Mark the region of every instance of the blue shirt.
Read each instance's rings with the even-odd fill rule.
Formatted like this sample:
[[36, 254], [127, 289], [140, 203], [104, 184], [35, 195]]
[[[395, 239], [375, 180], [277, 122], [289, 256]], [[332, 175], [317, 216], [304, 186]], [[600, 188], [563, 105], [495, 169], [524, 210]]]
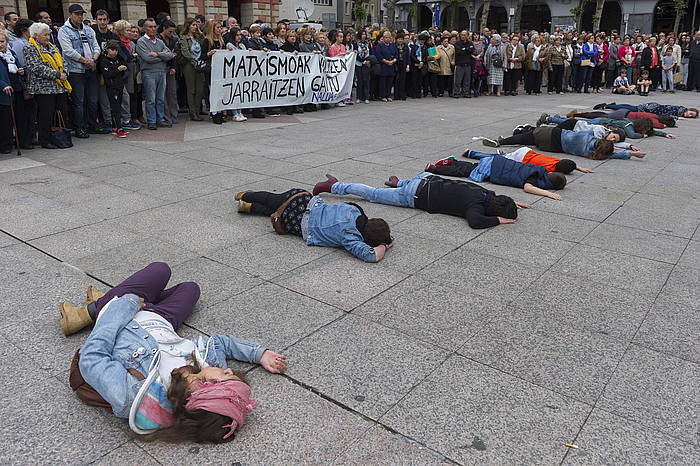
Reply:
[[490, 177], [493, 157], [488, 157], [480, 160], [479, 164], [473, 169], [468, 178], [469, 179], [476, 182], [481, 182]]

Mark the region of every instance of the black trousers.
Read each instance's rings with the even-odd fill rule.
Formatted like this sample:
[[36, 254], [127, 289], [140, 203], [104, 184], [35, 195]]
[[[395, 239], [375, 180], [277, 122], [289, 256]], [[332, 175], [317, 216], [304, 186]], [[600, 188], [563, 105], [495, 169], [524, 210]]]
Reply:
[[507, 137], [502, 140], [502, 145], [517, 145], [532, 146], [536, 145], [535, 137], [532, 131], [527, 132]]
[[453, 93], [453, 75], [438, 75], [439, 89], [439, 95], [443, 95], [446, 90], [448, 93], [451, 97]]
[[532, 70], [527, 70], [527, 73], [525, 83], [525, 88], [526, 92], [533, 93], [541, 93], [542, 77], [542, 71]]
[[564, 64], [560, 65], [552, 65], [552, 69], [549, 74], [548, 85], [548, 92], [555, 92], [562, 93], [562, 82], [564, 70]]
[[517, 92], [519, 85], [519, 81], [522, 75], [521, 69], [508, 69], [504, 74], [504, 92]]
[[556, 125], [559, 128], [567, 130], [573, 130], [578, 120], [574, 118], [570, 118]]
[[[25, 100], [22, 92], [15, 92], [13, 95], [16, 122], [19, 142], [22, 147], [31, 147], [32, 141], [36, 134], [36, 122], [37, 116], [36, 103], [34, 99]], [[11, 120], [7, 120], [7, 124], [11, 125]]]
[[37, 109], [37, 115], [39, 134], [39, 142], [42, 144], [47, 144], [51, 142], [50, 135], [51, 128], [56, 112], [60, 111], [63, 117], [66, 121], [66, 127], [71, 127], [67, 120], [68, 114], [67, 93], [59, 94], [36, 94], [35, 97]]
[[691, 90], [693, 89], [700, 90], [700, 60], [691, 60], [689, 63], [688, 75], [687, 84], [687, 89]]
[[405, 70], [405, 65], [399, 65], [397, 71], [395, 78], [394, 85], [394, 100], [406, 100], [406, 94], [407, 96], [406, 87], [406, 82], [407, 74]]
[[657, 89], [661, 82], [661, 68], [662, 67], [659, 66], [652, 68], [647, 68], [649, 72], [650, 79], [652, 83], [650, 88], [652, 91]]
[[121, 121], [121, 101], [123, 90], [123, 88], [113, 88], [107, 87], [106, 91], [110, 107], [110, 111], [112, 120], [111, 124], [107, 124], [107, 126], [111, 126], [114, 130], [122, 128]]
[[414, 98], [422, 98], [422, 92], [423, 87], [422, 82], [423, 81], [422, 74], [422, 70], [412, 65], [411, 70], [411, 78], [410, 82], [411, 86], [411, 92], [409, 95]]
[[391, 92], [394, 76], [378, 76], [379, 82], [379, 99], [387, 99], [391, 97]]
[[0, 150], [8, 151], [12, 149], [14, 141], [14, 135], [13, 131], [11, 106], [7, 105], [0, 105], [0, 121], [5, 122], [0, 125]]
[[458, 177], [468, 177], [473, 169], [478, 165], [478, 162], [476, 163], [459, 160], [454, 160], [445, 165], [441, 166], [439, 165], [431, 168], [431, 173], [442, 175]]
[[294, 188], [282, 193], [276, 193], [261, 191], [253, 191], [244, 193], [242, 199], [247, 202], [252, 203], [251, 213], [262, 215], [270, 215], [276, 211], [288, 198], [297, 193], [305, 191], [304, 190]]
[[591, 82], [591, 87], [596, 90], [600, 89], [601, 85], [602, 85], [603, 67], [601, 66], [595, 66], [592, 73]]

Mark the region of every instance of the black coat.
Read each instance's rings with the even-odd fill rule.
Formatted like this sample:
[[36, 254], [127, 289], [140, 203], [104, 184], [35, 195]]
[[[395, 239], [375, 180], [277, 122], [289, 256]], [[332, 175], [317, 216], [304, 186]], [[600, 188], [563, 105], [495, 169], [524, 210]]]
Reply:
[[[652, 55], [651, 46], [647, 46], [642, 52], [642, 55], [640, 61], [640, 66], [648, 69], [652, 67]], [[661, 61], [662, 57], [658, 48], [654, 47], [657, 53], [657, 66], [653, 68], [661, 67]]]
[[459, 40], [454, 44], [455, 50], [455, 65], [464, 65], [471, 64], [473, 60], [472, 56], [475, 55], [475, 49], [473, 44], [470, 40], [464, 41]]

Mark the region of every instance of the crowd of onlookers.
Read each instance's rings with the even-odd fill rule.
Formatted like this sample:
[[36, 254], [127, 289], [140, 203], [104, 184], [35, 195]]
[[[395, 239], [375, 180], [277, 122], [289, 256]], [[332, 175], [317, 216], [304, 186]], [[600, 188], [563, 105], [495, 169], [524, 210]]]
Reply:
[[171, 127], [185, 114], [193, 121], [208, 119], [217, 124], [286, 113], [290, 114], [329, 108], [313, 104], [208, 113], [211, 60], [216, 50], [257, 50], [280, 53], [316, 53], [331, 57], [355, 53], [354, 96], [335, 106], [412, 98], [465, 97], [516, 95], [522, 90], [528, 95], [574, 92], [597, 93], [608, 87], [613, 93], [646, 95], [652, 91], [673, 92], [680, 89], [700, 91], [700, 34], [642, 34], [637, 30], [633, 34], [570, 32], [539, 33], [535, 31], [506, 34], [483, 28], [481, 32], [436, 30], [390, 32], [376, 24], [359, 29], [329, 30], [305, 25], [292, 30], [288, 20], [281, 20], [273, 27], [259, 21], [243, 29], [233, 17], [224, 21], [208, 20], [202, 15], [187, 19], [183, 25], [176, 25], [166, 13], [131, 24], [125, 20], [111, 21], [108, 12], [98, 9], [92, 21], [86, 20], [82, 6], [71, 4], [65, 24], [55, 25], [46, 11], [39, 12], [32, 20], [8, 12], [0, 26], [0, 113], [5, 121], [0, 132], [0, 152], [9, 153], [14, 145], [27, 150], [38, 144], [45, 148], [61, 147], [54, 135], [55, 127], [70, 127], [77, 138], [88, 138], [90, 134], [110, 134], [121, 137], [144, 126], [152, 130]]

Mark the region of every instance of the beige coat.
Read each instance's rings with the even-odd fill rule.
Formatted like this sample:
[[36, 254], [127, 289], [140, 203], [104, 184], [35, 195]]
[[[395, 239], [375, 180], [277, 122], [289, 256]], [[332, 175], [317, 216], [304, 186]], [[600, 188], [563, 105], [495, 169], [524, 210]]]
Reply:
[[438, 74], [441, 75], [453, 75], [453, 71], [455, 62], [455, 50], [453, 45], [449, 44], [445, 47], [442, 45], [437, 46], [437, 50], [439, 59], [440, 70]]

